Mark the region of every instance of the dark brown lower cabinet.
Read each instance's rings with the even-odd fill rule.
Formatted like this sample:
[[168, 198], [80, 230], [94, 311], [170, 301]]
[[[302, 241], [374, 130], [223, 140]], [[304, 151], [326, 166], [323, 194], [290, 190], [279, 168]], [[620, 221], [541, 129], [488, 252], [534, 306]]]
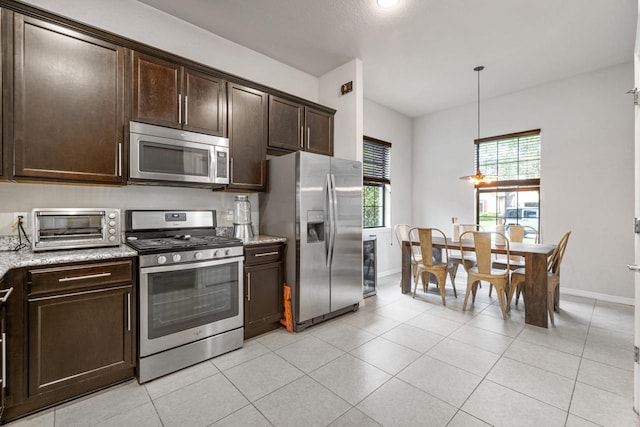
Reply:
[[96, 262], [21, 269], [10, 275], [5, 287], [12, 286], [15, 290], [7, 304], [8, 358], [7, 405], [1, 421], [8, 421], [29, 413], [134, 377], [135, 373], [135, 358], [136, 298], [134, 277], [135, 259], [128, 258]]
[[245, 339], [253, 337], [278, 328], [280, 325], [279, 321], [283, 316], [284, 252], [285, 244], [253, 246], [245, 249], [244, 284], [244, 333]]

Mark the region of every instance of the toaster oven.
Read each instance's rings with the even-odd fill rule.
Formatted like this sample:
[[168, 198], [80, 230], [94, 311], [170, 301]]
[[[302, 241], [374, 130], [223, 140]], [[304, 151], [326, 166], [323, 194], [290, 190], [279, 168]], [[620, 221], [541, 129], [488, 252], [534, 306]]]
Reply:
[[116, 246], [120, 244], [121, 224], [120, 210], [111, 208], [53, 208], [47, 209], [37, 208], [32, 210], [32, 251], [39, 251]]

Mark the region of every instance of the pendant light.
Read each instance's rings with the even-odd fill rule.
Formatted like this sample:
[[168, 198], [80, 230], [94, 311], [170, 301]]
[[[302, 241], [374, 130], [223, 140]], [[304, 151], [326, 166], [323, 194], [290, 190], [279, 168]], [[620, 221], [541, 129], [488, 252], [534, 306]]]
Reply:
[[[474, 147], [476, 154], [476, 171], [474, 175], [463, 176], [459, 178], [468, 181], [475, 185], [482, 183], [489, 183], [494, 180], [490, 177], [482, 174], [480, 170], [480, 156], [478, 147]], [[478, 85], [477, 83], [478, 90], [477, 105], [477, 139], [480, 140], [480, 73], [484, 68], [484, 66], [478, 66], [473, 69], [477, 72]]]

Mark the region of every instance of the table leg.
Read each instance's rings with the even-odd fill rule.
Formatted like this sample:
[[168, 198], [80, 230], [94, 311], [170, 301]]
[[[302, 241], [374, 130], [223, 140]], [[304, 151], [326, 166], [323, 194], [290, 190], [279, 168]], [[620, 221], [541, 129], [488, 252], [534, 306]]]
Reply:
[[524, 299], [525, 307], [525, 323], [546, 328], [548, 327], [547, 298], [547, 257], [543, 254], [531, 253], [527, 253], [525, 257], [526, 270]]
[[408, 241], [403, 241], [401, 249], [402, 255], [402, 265], [401, 269], [402, 273], [401, 280], [401, 290], [403, 294], [411, 292], [411, 260], [410, 245]]

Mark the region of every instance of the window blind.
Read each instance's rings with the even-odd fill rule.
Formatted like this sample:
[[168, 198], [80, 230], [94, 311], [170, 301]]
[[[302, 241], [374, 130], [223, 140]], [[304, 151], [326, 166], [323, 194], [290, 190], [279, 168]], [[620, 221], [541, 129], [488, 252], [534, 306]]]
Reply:
[[377, 183], [390, 184], [390, 156], [391, 144], [386, 142], [366, 137], [363, 140], [363, 183]]

